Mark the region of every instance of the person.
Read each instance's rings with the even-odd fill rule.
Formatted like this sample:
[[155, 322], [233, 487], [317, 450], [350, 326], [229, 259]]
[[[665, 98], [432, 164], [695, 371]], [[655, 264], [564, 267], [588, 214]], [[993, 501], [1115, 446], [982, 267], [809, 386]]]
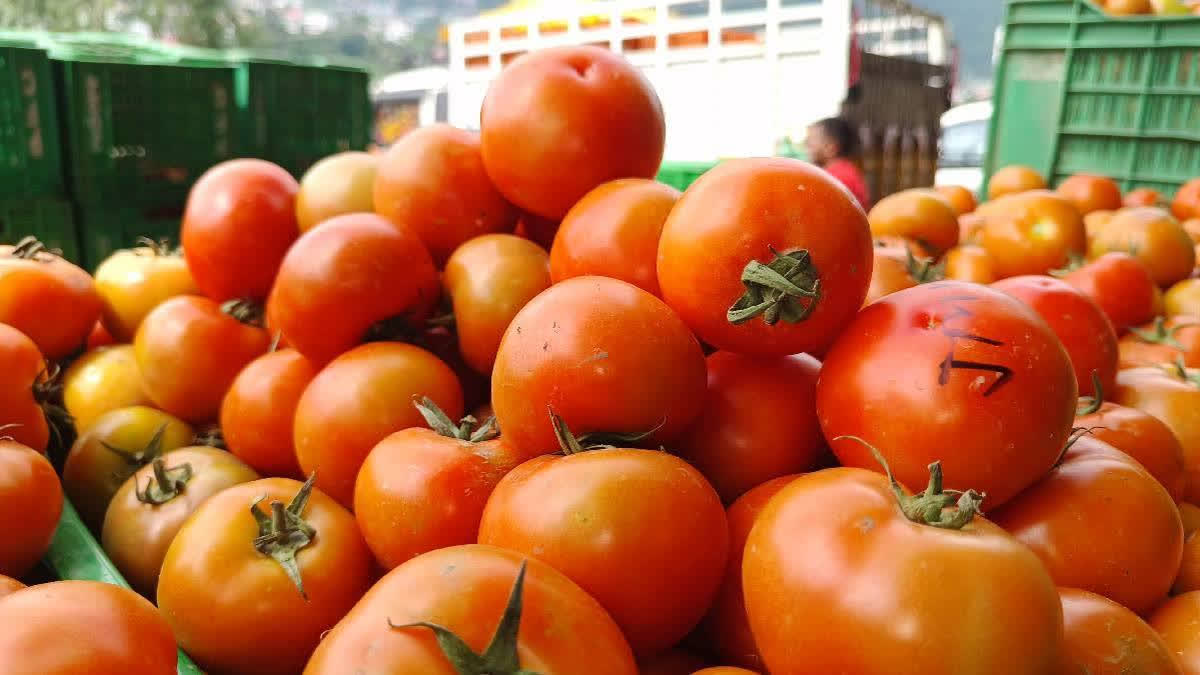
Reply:
[[820, 120], [808, 127], [805, 143], [810, 161], [826, 170], [848, 188], [864, 209], [870, 207], [870, 196], [866, 181], [856, 163], [851, 159], [857, 150], [857, 137], [851, 125], [845, 119], [834, 117]]

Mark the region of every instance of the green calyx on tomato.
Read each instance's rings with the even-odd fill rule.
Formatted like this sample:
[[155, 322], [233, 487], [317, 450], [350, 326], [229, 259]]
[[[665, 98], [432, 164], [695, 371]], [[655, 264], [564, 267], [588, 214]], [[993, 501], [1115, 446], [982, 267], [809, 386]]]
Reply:
[[277, 499], [270, 503], [270, 515], [261, 510], [258, 505], [267, 497], [261, 495], [251, 503], [250, 510], [258, 525], [259, 533], [252, 543], [258, 552], [275, 560], [283, 569], [304, 599], [308, 599], [296, 559], [296, 553], [312, 543], [317, 533], [315, 529], [301, 517], [306, 506], [317, 474], [313, 472], [287, 506]]
[[1185, 323], [1177, 325], [1169, 329], [1165, 327], [1166, 317], [1158, 316], [1154, 319], [1152, 328], [1148, 330], [1129, 327], [1129, 332], [1144, 342], [1152, 344], [1160, 344], [1183, 351], [1187, 348], [1179, 342], [1176, 335], [1181, 329], [1199, 325], [1195, 323]]
[[426, 628], [433, 631], [443, 653], [459, 675], [540, 675], [536, 672], [521, 668], [517, 651], [517, 641], [523, 607], [523, 589], [527, 563], [522, 562], [501, 619], [489, 644], [482, 654], [475, 653], [457, 634], [442, 626], [429, 622], [420, 622], [398, 625], [388, 619], [388, 626], [395, 631], [415, 628]]
[[61, 255], [61, 251], [57, 249], [49, 249], [39, 240], [33, 236], [26, 236], [17, 242], [8, 255], [13, 258], [43, 262], [49, 262], [50, 259], [37, 256], [44, 254], [55, 256]]
[[500, 432], [494, 416], [490, 417], [480, 425], [473, 415], [464, 416], [457, 425], [449, 417], [433, 400], [426, 396], [422, 396], [419, 400], [414, 400], [413, 404], [433, 431], [447, 437], [477, 443], [493, 439], [499, 436]]
[[1200, 369], [1196, 369], [1188, 368], [1183, 358], [1179, 357], [1172, 364], [1165, 366], [1170, 374], [1185, 382], [1200, 388]]
[[562, 453], [566, 455], [576, 454], [592, 450], [617, 447], [632, 447], [634, 443], [649, 437], [658, 431], [666, 421], [661, 422], [649, 431], [643, 432], [622, 433], [618, 432], [596, 432], [575, 436], [571, 431], [565, 421], [554, 412], [551, 406], [549, 412], [554, 432]]
[[1061, 278], [1066, 276], [1072, 272], [1084, 266], [1087, 262], [1085, 256], [1077, 251], [1069, 251], [1067, 254], [1067, 262], [1063, 267], [1055, 269], [1049, 271], [1048, 274], [1057, 278]]
[[[833, 440], [852, 440], [865, 446], [883, 467], [902, 512], [910, 521], [943, 529], [958, 530], [966, 526], [980, 510], [985, 496], [972, 489], [964, 491], [943, 489], [943, 477], [940, 460], [929, 464], [929, 483], [923, 492], [909, 496], [894, 477], [886, 460], [878, 450], [866, 441], [856, 436], [844, 435]], [[952, 506], [956, 507], [952, 512], [947, 510]]]
[[910, 247], [906, 247], [906, 268], [911, 278], [919, 284], [942, 280], [944, 277], [945, 263], [935, 264], [933, 257], [925, 257], [917, 258]]
[[747, 291], [727, 310], [727, 320], [733, 324], [741, 324], [761, 315], [766, 325], [774, 325], [781, 319], [789, 323], [797, 323], [808, 318], [815, 309], [821, 298], [820, 276], [806, 248], [782, 255], [771, 246], [770, 251], [775, 257], [769, 264], [764, 264], [756, 260], [748, 261], [740, 278]]
[[222, 312], [242, 323], [253, 326], [262, 327], [265, 313], [264, 306], [259, 302], [249, 299], [234, 299], [222, 303], [220, 307]]
[[152, 462], [153, 476], [148, 480], [144, 489], [135, 485], [135, 495], [139, 502], [156, 506], [164, 504], [179, 496], [193, 476], [192, 466], [188, 463], [167, 469], [163, 458], [157, 457]]
[[1091, 377], [1094, 395], [1090, 396], [1080, 396], [1076, 412], [1077, 417], [1089, 415], [1099, 411], [1104, 402], [1104, 393], [1101, 379], [1097, 370], [1092, 370]]
[[35, 380], [32, 390], [34, 400], [40, 406], [52, 436], [54, 444], [60, 448], [64, 448], [65, 431], [73, 429], [75, 421], [72, 415], [58, 402], [62, 400], [62, 372], [58, 364], [48, 364]]
[[182, 251], [181, 247], [172, 247], [169, 239], [164, 237], [156, 240], [149, 237], [142, 236], [134, 240], [138, 247], [135, 251], [137, 255], [147, 255], [157, 257], [165, 257], [181, 255]]
[[116, 447], [104, 441], [100, 441], [101, 445], [108, 451], [120, 457], [125, 463], [125, 468], [119, 477], [122, 482], [142, 467], [150, 463], [163, 454], [163, 437], [168, 425], [164, 424], [158, 427], [154, 434], [144, 448], [137, 450], [132, 450]]
[[218, 425], [214, 424], [198, 430], [193, 439], [193, 445], [210, 447], [227, 450], [228, 448], [225, 441], [222, 429]]

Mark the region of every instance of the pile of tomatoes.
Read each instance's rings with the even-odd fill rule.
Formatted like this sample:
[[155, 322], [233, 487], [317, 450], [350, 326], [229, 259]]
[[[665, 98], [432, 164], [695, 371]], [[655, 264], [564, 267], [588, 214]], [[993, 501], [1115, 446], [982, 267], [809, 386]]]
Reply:
[[[512, 61], [486, 95], [479, 134], [440, 125], [415, 130], [380, 157], [350, 152], [323, 159], [298, 182], [273, 163], [243, 158], [212, 167], [191, 190], [181, 228], [181, 250], [153, 241], [113, 255], [90, 275], [29, 239], [0, 251], [0, 575], [0, 673], [174, 673], [176, 644], [210, 673], [323, 675], [361, 673], [603, 675], [1200, 673], [1200, 507], [1200, 311], [1195, 242], [1200, 236], [1200, 181], [1187, 184], [1166, 208], [1147, 190], [1123, 194], [1108, 178], [1073, 175], [1052, 192], [1033, 170], [1013, 166], [994, 175], [985, 204], [961, 188], [915, 189], [884, 198], [868, 212], [820, 168], [786, 158], [724, 161], [682, 193], [651, 180], [663, 156], [664, 120], [656, 95], [637, 70], [603, 48], [550, 48]], [[136, 591], [78, 580], [19, 587], [47, 546], [68, 500]]]

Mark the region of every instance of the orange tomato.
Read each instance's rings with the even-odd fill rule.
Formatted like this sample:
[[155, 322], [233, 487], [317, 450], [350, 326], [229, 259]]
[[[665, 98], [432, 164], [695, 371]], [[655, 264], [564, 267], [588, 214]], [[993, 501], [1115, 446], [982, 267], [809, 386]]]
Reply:
[[955, 210], [959, 216], [970, 213], [975, 210], [977, 204], [975, 196], [972, 192], [963, 186], [953, 185], [934, 186], [934, 188]]
[[1184, 675], [1190, 675], [1200, 672], [1200, 635], [1196, 630], [1196, 626], [1200, 621], [1200, 591], [1192, 591], [1169, 599], [1160, 606], [1150, 615], [1148, 623], [1155, 629], [1181, 668]]
[[1183, 449], [1175, 435], [1161, 420], [1143, 411], [1105, 401], [1099, 408], [1076, 416], [1075, 427], [1088, 430], [1092, 437], [1109, 444], [1141, 463], [1159, 482], [1176, 501], [1182, 499], [1186, 485], [1185, 465]]
[[1105, 210], [1113, 211], [1122, 207], [1122, 197], [1120, 189], [1116, 182], [1107, 177], [1087, 174], [1075, 174], [1064, 180], [1057, 188], [1058, 194], [1073, 204], [1082, 216], [1097, 211]]
[[995, 212], [988, 215], [981, 242], [992, 258], [995, 271], [999, 278], [1028, 274], [1042, 274], [1065, 266], [1073, 255], [1083, 254], [1087, 246], [1086, 233], [1081, 216], [1069, 202], [1051, 191], [1035, 190], [1013, 195], [995, 203]]
[[1118, 373], [1117, 386], [1112, 398], [1116, 403], [1140, 409], [1156, 417], [1166, 424], [1175, 435], [1183, 449], [1186, 483], [1184, 499], [1190, 501], [1200, 500], [1200, 417], [1194, 413], [1200, 406], [1200, 370], [1168, 365], [1123, 370]]
[[738, 667], [724, 666], [706, 668], [696, 671], [691, 675], [759, 675], [754, 671]]
[[958, 211], [935, 190], [925, 189], [910, 189], [883, 198], [874, 205], [867, 216], [873, 236], [898, 235], [914, 240], [928, 247], [936, 256], [958, 244], [959, 238]]
[[1200, 245], [1200, 217], [1192, 217], [1182, 221], [1181, 225], [1196, 244]]
[[21, 577], [31, 570], [49, 547], [63, 507], [63, 491], [53, 467], [45, 456], [27, 446], [4, 437], [8, 430], [0, 428], [0, 527], [5, 534], [0, 540], [0, 575]]
[[988, 200], [995, 200], [1006, 195], [1033, 190], [1045, 189], [1046, 185], [1045, 179], [1035, 170], [1027, 166], [1013, 165], [998, 169], [990, 178], [988, 184]]
[[978, 212], [974, 212], [960, 215], [958, 219], [960, 233], [959, 238], [960, 244], [978, 244], [982, 236], [983, 229], [986, 224], [986, 219], [984, 215]]
[[1104, 228], [1112, 221], [1113, 217], [1117, 214], [1118, 210], [1097, 210], [1084, 214], [1083, 219], [1087, 236], [1089, 242]]
[[984, 284], [990, 284], [996, 280], [991, 257], [984, 248], [976, 245], [960, 245], [948, 251], [944, 257], [944, 277], [948, 279]]
[[1158, 286], [1167, 286], [1190, 276], [1196, 264], [1195, 247], [1189, 235], [1175, 219], [1163, 209], [1148, 207], [1121, 210], [1092, 240], [1088, 249], [1089, 258], [1093, 259], [1112, 251], [1121, 251], [1129, 253], [1138, 259], [1146, 266]]
[[868, 305], [889, 294], [925, 283], [941, 279], [941, 267], [935, 266], [932, 258], [917, 259], [911, 250], [902, 253], [889, 249], [876, 247], [874, 254], [871, 281], [864, 303]]
[[1141, 618], [1126, 608], [1097, 594], [1078, 589], [1060, 588], [1059, 592], [1063, 608], [1064, 628], [1064, 658], [1061, 672], [1065, 675], [1083, 674], [1092, 675], [1125, 675], [1132, 673], [1163, 675], [1184, 675], [1162, 637]]
[[84, 345], [101, 313], [102, 303], [91, 276], [73, 264], [50, 252], [36, 239], [27, 237], [14, 246], [0, 244], [0, 323], [9, 325], [27, 335], [47, 359], [55, 360], [67, 357]]
[[1123, 205], [1126, 207], [1162, 206], [1164, 203], [1160, 192], [1154, 189], [1142, 187], [1130, 191], [1124, 196]]
[[232, 454], [266, 476], [297, 478], [302, 476], [296, 457], [293, 429], [296, 408], [305, 389], [316, 375], [318, 369], [295, 350], [285, 349], [263, 355], [250, 363], [235, 378], [223, 400], [220, 413], [220, 424], [226, 446]]
[[47, 375], [47, 366], [34, 341], [15, 328], [0, 322], [0, 371], [5, 374], [0, 380], [0, 436], [8, 437], [41, 453], [45, 453], [51, 437], [51, 428], [42, 406], [49, 400], [53, 390]]
[[1103, 255], [1066, 274], [1063, 280], [1081, 290], [1101, 307], [1119, 334], [1131, 326], [1151, 320], [1155, 315], [1154, 307], [1156, 286], [1145, 266], [1131, 255], [1121, 252], [1112, 252]]
[[1119, 345], [1120, 355], [1120, 368], [1124, 369], [1171, 364], [1181, 359], [1187, 365], [1193, 367], [1200, 366], [1200, 317], [1179, 315], [1169, 318], [1157, 317], [1152, 323], [1131, 329], [1128, 334], [1121, 338]]
[[689, 675], [697, 669], [705, 667], [705, 661], [693, 653], [680, 648], [676, 648], [638, 660], [638, 675]]
[[1181, 517], [1184, 527], [1185, 538], [1189, 536], [1200, 528], [1200, 508], [1188, 502], [1178, 502]]
[[1176, 193], [1171, 203], [1172, 215], [1181, 220], [1200, 217], [1200, 178], [1193, 178], [1182, 185]]
[[154, 242], [145, 240], [146, 245], [113, 253], [95, 269], [95, 288], [104, 302], [102, 323], [117, 342], [132, 342], [142, 321], [157, 305], [174, 296], [200, 293], [181, 253], [171, 250], [166, 242]]

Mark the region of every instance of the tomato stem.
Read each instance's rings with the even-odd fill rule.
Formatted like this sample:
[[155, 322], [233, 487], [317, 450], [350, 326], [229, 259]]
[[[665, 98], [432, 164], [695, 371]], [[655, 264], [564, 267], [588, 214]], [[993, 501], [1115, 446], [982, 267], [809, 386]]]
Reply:
[[251, 299], [235, 299], [227, 301], [220, 306], [221, 311], [242, 323], [253, 326], [263, 327], [264, 309], [263, 304]]
[[217, 424], [213, 424], [201, 429], [192, 439], [192, 445], [211, 447], [221, 449], [227, 449], [222, 429]]
[[57, 364], [50, 364], [35, 378], [32, 390], [33, 398], [41, 408], [48, 427], [52, 435], [54, 443], [58, 448], [66, 450], [65, 438], [74, 429], [74, 418], [60, 403], [62, 394], [61, 369]]
[[413, 404], [432, 430], [443, 436], [476, 443], [490, 440], [499, 436], [499, 430], [494, 416], [490, 417], [481, 424], [471, 415], [464, 416], [457, 425], [449, 417], [433, 400], [426, 396], [422, 396], [419, 400], [414, 399]]
[[152, 437], [141, 450], [130, 450], [119, 448], [104, 441], [99, 441], [102, 447], [124, 460], [129, 469], [129, 475], [151, 462], [163, 453], [163, 440], [167, 425], [164, 423], [158, 427]]
[[1181, 351], [1187, 350], [1178, 340], [1176, 336], [1178, 332], [1184, 328], [1200, 325], [1196, 323], [1179, 324], [1169, 329], [1165, 327], [1166, 317], [1159, 316], [1155, 318], [1151, 330], [1146, 330], [1135, 328], [1129, 328], [1129, 332], [1144, 342], [1165, 345]]
[[[62, 251], [59, 249], [49, 249], [39, 240], [33, 236], [26, 236], [17, 242], [9, 254], [11, 257], [40, 262], [50, 262], [54, 260], [54, 256], [61, 256]], [[39, 254], [48, 254], [40, 257]]]
[[139, 255], [143, 249], [148, 250], [151, 256], [160, 257], [166, 257], [174, 255], [169, 238], [164, 237], [156, 240], [152, 238], [144, 236], [140, 236], [134, 242], [142, 248], [135, 250]]
[[1168, 366], [1173, 374], [1183, 381], [1191, 384], [1200, 387], [1200, 370], [1188, 368], [1183, 357], [1179, 355], [1173, 363]]
[[593, 432], [576, 436], [571, 431], [565, 421], [554, 412], [552, 407], [548, 406], [549, 413], [556, 438], [564, 455], [569, 455], [591, 450], [620, 447], [628, 447], [653, 435], [665, 424], [665, 418], [651, 430], [643, 432]]
[[182, 494], [187, 484], [193, 477], [193, 469], [189, 463], [167, 469], [163, 459], [159, 457], [152, 461], [153, 476], [146, 482], [146, 487], [142, 489], [135, 485], [135, 495], [140, 502], [156, 506], [167, 503]]
[[944, 279], [945, 263], [935, 264], [934, 259], [930, 257], [917, 258], [913, 253], [911, 247], [905, 247], [906, 257], [906, 268], [911, 278], [919, 284], [927, 283]]
[[741, 324], [761, 315], [766, 325], [774, 325], [781, 319], [789, 323], [797, 323], [808, 318], [816, 308], [821, 298], [820, 276], [806, 248], [782, 255], [772, 247], [768, 247], [774, 259], [766, 265], [756, 260], [749, 261], [743, 269], [741, 280], [747, 291], [727, 310], [727, 320], [733, 324]]
[[1104, 401], [1103, 394], [1103, 386], [1097, 370], [1092, 370], [1091, 377], [1094, 392], [1092, 396], [1081, 396], [1077, 405], [1076, 416], [1084, 416], [1092, 414], [1098, 411], [1102, 406]]
[[308, 600], [296, 558], [298, 552], [312, 543], [317, 533], [315, 529], [301, 517], [310, 495], [316, 476], [314, 471], [287, 506], [278, 500], [271, 500], [269, 516], [259, 508], [259, 504], [266, 499], [265, 495], [257, 498], [250, 504], [250, 510], [258, 525], [259, 534], [253, 541], [253, 546], [258, 552], [275, 560], [283, 569], [289, 578], [296, 586], [302, 598]]
[[1086, 260], [1084, 255], [1076, 251], [1068, 251], [1066, 264], [1061, 268], [1050, 270], [1048, 274], [1057, 278], [1062, 278], [1085, 265]]

